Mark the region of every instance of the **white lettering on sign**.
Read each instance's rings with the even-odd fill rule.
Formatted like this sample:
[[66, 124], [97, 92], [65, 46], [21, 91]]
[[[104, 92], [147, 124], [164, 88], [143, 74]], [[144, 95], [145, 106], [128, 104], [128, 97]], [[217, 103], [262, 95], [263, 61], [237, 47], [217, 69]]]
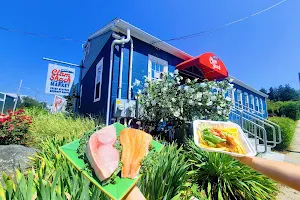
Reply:
[[220, 65], [217, 65], [219, 59], [215, 56], [211, 57], [213, 56], [210, 56], [209, 60], [213, 67], [213, 69], [217, 69], [221, 70], [221, 69]]

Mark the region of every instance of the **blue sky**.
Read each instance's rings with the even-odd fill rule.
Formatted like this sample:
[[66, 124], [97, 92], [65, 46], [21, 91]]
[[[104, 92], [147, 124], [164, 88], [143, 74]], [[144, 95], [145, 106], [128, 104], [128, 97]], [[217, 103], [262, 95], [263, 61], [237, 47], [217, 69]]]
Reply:
[[[193, 0], [170, 0], [160, 1], [156, 0], [148, 1], [133, 0], [121, 1], [72, 1], [68, 0], [62, 1], [57, 0], [47, 1], [19, 1], [2, 1], [0, 9], [0, 26], [15, 29], [43, 34], [83, 40], [87, 39], [89, 35], [106, 24], [114, 18], [119, 17], [161, 39], [166, 39], [194, 33], [213, 28], [236, 20], [263, 9], [280, 1], [278, 0], [232, 0], [228, 1], [218, 0], [205, 1]], [[300, 54], [300, 11], [300, 1], [290, 0], [268, 11], [239, 23], [210, 34], [190, 39], [169, 42], [173, 45], [194, 56], [207, 52], [213, 52], [221, 58], [227, 67], [230, 75], [234, 76], [257, 89], [264, 87], [277, 86], [281, 84], [288, 84], [298, 89], [299, 85], [297, 75], [300, 69], [297, 59]], [[76, 42], [62, 41], [10, 32], [0, 30], [0, 91], [7, 92], [16, 92], [20, 79], [23, 79], [23, 87], [20, 93], [34, 96], [38, 88], [40, 92], [36, 95], [38, 100], [52, 102], [53, 96], [44, 93], [47, 68], [47, 62], [42, 60], [43, 56], [79, 64], [83, 56], [82, 45]]]

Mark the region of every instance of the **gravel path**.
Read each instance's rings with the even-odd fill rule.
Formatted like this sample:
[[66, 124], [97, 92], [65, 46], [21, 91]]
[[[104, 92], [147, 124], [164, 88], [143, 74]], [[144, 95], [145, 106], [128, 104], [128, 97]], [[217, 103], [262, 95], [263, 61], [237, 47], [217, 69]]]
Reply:
[[[300, 192], [285, 186], [281, 185], [279, 187], [281, 192], [280, 193], [277, 197], [278, 200], [300, 200]], [[292, 145], [290, 148], [290, 150], [300, 152], [300, 121], [298, 121], [297, 128], [296, 127], [295, 137]], [[290, 152], [288, 152], [284, 161], [287, 162], [295, 164], [300, 165], [300, 153]]]

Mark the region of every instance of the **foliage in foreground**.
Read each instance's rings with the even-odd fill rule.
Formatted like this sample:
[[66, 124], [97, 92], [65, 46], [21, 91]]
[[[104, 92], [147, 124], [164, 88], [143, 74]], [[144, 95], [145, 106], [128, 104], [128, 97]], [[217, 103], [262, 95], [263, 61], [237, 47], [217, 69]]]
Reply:
[[24, 114], [24, 110], [23, 109], [19, 109], [18, 111], [13, 112], [12, 110], [8, 110], [8, 114], [1, 114], [0, 117], [0, 145], [15, 144], [23, 144], [24, 142], [25, 137], [28, 133], [29, 126], [32, 122], [32, 118], [31, 117]]
[[95, 123], [93, 119], [77, 116], [69, 116], [65, 114], [61, 113], [51, 114], [42, 110], [37, 109], [33, 108], [31, 109], [27, 109], [26, 111], [29, 115], [33, 116], [33, 120], [29, 130], [30, 136], [26, 144], [36, 146], [40, 146], [39, 144], [44, 140], [48, 138], [56, 137], [59, 139], [65, 138], [69, 138], [74, 136], [78, 138], [85, 132], [95, 127]]
[[192, 177], [191, 179], [193, 183], [197, 183], [200, 189], [205, 190], [207, 197], [213, 199], [262, 199], [275, 199], [275, 197], [277, 190], [275, 182], [242, 164], [226, 154], [212, 153], [203, 151], [191, 141], [190, 141], [187, 147], [186, 157], [188, 158], [191, 165], [190, 173]]
[[[274, 148], [275, 149], [280, 151], [288, 149], [291, 144], [292, 144], [293, 140], [295, 134], [296, 122], [290, 119], [291, 118], [279, 117], [272, 117], [268, 119], [280, 126], [281, 130], [282, 141], [281, 143], [276, 145]], [[272, 138], [272, 134], [268, 134], [268, 139]], [[271, 131], [267, 131], [267, 133], [271, 133]]]
[[188, 165], [183, 154], [182, 148], [177, 149], [177, 145], [166, 145], [161, 151], [156, 158], [153, 158], [151, 163], [152, 167], [145, 170], [143, 175], [139, 183], [139, 187], [146, 198], [150, 200], [165, 199], [171, 199], [184, 190], [184, 186], [187, 180], [188, 176]]
[[43, 149], [32, 158], [35, 171], [34, 169], [27, 172], [21, 173], [17, 171], [15, 180], [5, 175], [3, 176], [4, 182], [4, 187], [0, 187], [0, 198], [9, 200], [10, 199], [20, 200], [31, 199], [47, 199], [51, 200], [60, 199], [68, 200], [73, 199], [95, 199], [108, 200], [108, 198], [96, 187], [92, 184], [68, 162], [58, 150], [58, 146], [61, 146], [67, 142], [65, 139], [61, 140], [55, 138], [42, 142]]

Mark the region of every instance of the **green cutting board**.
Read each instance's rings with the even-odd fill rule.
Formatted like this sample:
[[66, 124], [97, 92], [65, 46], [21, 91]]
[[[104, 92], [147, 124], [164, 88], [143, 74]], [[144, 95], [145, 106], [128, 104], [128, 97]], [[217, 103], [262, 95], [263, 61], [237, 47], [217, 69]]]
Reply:
[[[78, 150], [80, 140], [76, 140], [72, 142], [65, 145], [61, 147], [59, 147], [59, 149], [62, 153], [75, 167], [78, 170], [88, 179], [94, 184], [108, 196], [112, 199], [119, 200], [123, 198], [131, 189], [137, 182], [141, 176], [140, 174], [136, 179], [123, 178], [117, 178], [115, 184], [109, 184], [105, 186], [102, 186], [100, 181], [97, 177], [90, 173], [84, 170], [85, 165], [84, 160], [79, 158], [77, 152], [77, 148]], [[163, 148], [163, 145], [153, 140], [152, 141], [152, 146], [154, 147], [153, 150], [158, 152], [159, 151]], [[119, 123], [116, 123], [112, 125], [114, 125], [116, 129], [117, 133], [117, 135], [119, 135], [121, 130], [122, 130], [127, 127]]]

